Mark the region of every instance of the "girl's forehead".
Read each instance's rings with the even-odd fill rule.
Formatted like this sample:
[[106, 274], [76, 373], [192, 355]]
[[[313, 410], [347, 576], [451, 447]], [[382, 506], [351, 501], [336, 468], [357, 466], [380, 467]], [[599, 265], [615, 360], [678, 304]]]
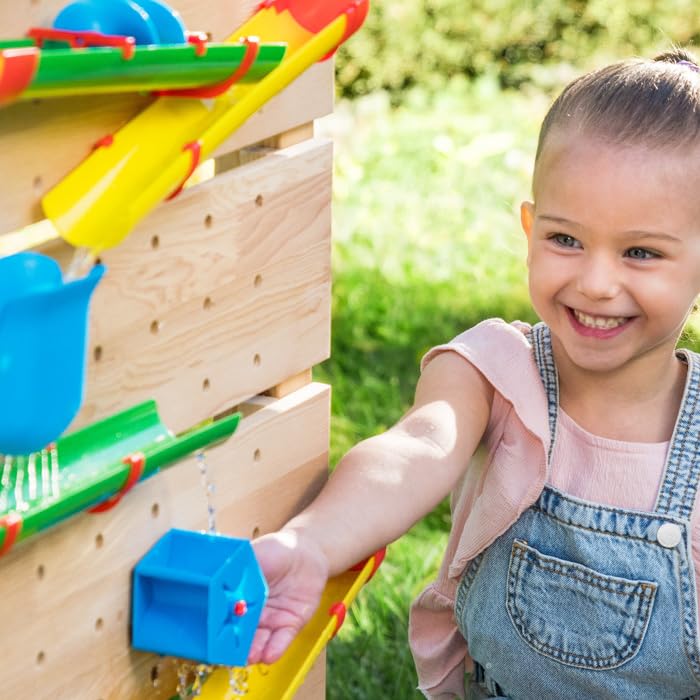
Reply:
[[556, 209], [560, 212], [565, 210], [573, 214], [583, 212], [610, 220], [620, 219], [626, 222], [633, 218], [644, 218], [684, 228], [700, 219], [700, 143], [682, 147], [650, 146], [642, 143], [620, 144], [600, 135], [553, 133], [548, 137], [536, 164], [533, 187], [536, 208]]
[[671, 146], [652, 146], [642, 143], [621, 144], [603, 136], [560, 133], [553, 133], [547, 140], [537, 161], [533, 181], [533, 189], [536, 195], [542, 188], [558, 190], [570, 183], [580, 184], [587, 181], [594, 186], [597, 182], [614, 183], [621, 187], [628, 183], [636, 187], [642, 186], [658, 189], [660, 193], [671, 187], [679, 193], [687, 192], [696, 198], [700, 181], [700, 143]]

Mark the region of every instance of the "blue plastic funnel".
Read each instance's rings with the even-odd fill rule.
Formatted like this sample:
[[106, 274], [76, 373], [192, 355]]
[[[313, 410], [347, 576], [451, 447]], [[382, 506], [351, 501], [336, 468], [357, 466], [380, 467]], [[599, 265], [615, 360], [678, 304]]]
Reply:
[[138, 563], [134, 571], [132, 605], [132, 646], [137, 649], [214, 665], [245, 666], [250, 648], [267, 596], [268, 588], [249, 541], [216, 534], [172, 529], [161, 538]]
[[85, 278], [64, 284], [59, 266], [52, 258], [35, 253], [20, 253], [0, 259], [0, 455], [22, 455], [41, 450], [59, 437], [77, 414], [83, 400], [89, 301], [93, 291], [104, 273], [104, 266], [96, 265]]

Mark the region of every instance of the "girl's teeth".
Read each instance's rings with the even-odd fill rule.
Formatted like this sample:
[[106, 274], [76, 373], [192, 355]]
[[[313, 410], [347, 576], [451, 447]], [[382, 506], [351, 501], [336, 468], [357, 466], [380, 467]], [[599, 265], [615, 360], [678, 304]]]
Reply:
[[615, 328], [623, 324], [628, 319], [625, 317], [607, 317], [591, 316], [577, 310], [573, 310], [574, 315], [578, 322], [587, 327], [602, 329], [610, 329]]

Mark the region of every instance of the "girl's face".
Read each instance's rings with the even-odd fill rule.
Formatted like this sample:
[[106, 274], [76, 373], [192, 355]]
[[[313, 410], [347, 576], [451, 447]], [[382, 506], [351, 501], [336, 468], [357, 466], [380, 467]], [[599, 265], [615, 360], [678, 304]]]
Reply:
[[606, 372], [627, 366], [642, 358], [669, 358], [700, 288], [700, 148], [680, 150], [612, 145], [597, 137], [570, 136], [560, 131], [549, 136], [539, 160], [534, 181], [535, 202], [522, 204], [521, 215], [528, 242], [529, 285], [532, 302], [540, 318], [550, 326], [558, 348], [573, 365], [589, 371]]

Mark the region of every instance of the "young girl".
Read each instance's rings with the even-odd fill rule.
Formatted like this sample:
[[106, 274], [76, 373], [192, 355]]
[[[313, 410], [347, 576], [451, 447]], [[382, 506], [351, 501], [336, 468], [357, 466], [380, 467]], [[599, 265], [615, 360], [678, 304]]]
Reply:
[[[328, 576], [340, 572], [404, 532], [452, 491], [453, 527], [439, 577], [413, 604], [410, 635], [422, 692], [429, 698], [474, 697], [598, 699], [602, 698], [685, 699], [700, 693], [700, 653], [696, 575], [700, 568], [700, 512], [694, 508], [700, 472], [700, 356], [675, 348], [700, 289], [700, 72], [691, 55], [678, 49], [651, 61], [631, 60], [602, 69], [573, 82], [554, 103], [542, 126], [533, 179], [534, 201], [522, 204], [521, 219], [527, 239], [531, 301], [542, 322], [533, 327], [490, 319], [430, 352], [424, 359], [413, 408], [392, 428], [349, 451], [316, 501], [279, 532], [259, 539], [254, 546], [270, 585], [270, 597], [251, 654], [251, 661], [274, 661], [313, 612]], [[480, 444], [486, 456], [480, 467], [469, 462]], [[465, 691], [464, 670], [475, 671]]]

